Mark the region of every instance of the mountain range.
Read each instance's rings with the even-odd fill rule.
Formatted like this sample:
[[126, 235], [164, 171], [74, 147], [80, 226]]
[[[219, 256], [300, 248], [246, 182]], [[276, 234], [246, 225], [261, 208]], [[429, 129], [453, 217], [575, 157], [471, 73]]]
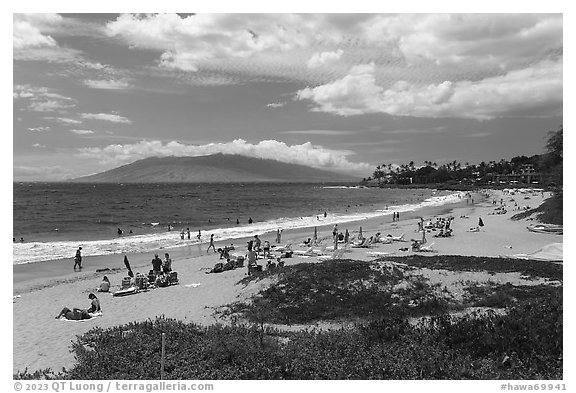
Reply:
[[297, 164], [284, 163], [276, 160], [255, 158], [251, 157], [218, 153], [213, 155], [196, 157], [152, 157], [144, 159], [103, 172], [70, 180], [76, 182], [115, 183], [206, 183], [229, 182], [356, 182], [360, 179], [349, 175], [328, 171]]

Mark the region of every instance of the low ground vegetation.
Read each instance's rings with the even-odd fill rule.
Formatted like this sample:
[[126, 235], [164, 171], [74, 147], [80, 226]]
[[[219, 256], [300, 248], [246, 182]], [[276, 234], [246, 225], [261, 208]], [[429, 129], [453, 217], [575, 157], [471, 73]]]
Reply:
[[[243, 280], [240, 285], [274, 274], [278, 276], [270, 287], [260, 292], [250, 303], [231, 305], [230, 312], [242, 316], [225, 325], [200, 326], [162, 317], [107, 329], [95, 328], [77, 338], [71, 345], [77, 361], [72, 368], [58, 372], [47, 370], [17, 372], [14, 379], [160, 379], [162, 332], [166, 336], [165, 379], [508, 379], [562, 379], [563, 350], [562, 335], [563, 298], [561, 286], [538, 285], [524, 286], [466, 283], [463, 305], [499, 308], [505, 312], [482, 311], [456, 316], [448, 313], [457, 306], [436, 285], [431, 285], [422, 277], [380, 262], [337, 261], [318, 264], [299, 264], [268, 273], [264, 272]], [[311, 329], [291, 331], [273, 327], [272, 323], [307, 323], [320, 320], [351, 320], [356, 322], [334, 330]], [[524, 261], [516, 267], [534, 276], [561, 279], [561, 272]], [[470, 268], [476, 264], [496, 270], [502, 269], [491, 263], [460, 256]], [[441, 266], [454, 269], [461, 264], [452, 261]], [[419, 265], [415, 261], [401, 260], [408, 265]]]

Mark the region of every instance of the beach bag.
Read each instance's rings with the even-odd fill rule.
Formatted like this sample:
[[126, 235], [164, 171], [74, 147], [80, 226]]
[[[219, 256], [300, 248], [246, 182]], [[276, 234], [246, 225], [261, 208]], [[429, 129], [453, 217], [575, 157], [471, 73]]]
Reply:
[[175, 272], [173, 271], [169, 273], [168, 280], [170, 284], [177, 284], [178, 282], [178, 277], [177, 272]]
[[168, 278], [164, 275], [165, 276], [159, 276], [157, 282], [158, 286], [161, 287], [167, 287], [169, 284]]
[[126, 289], [130, 287], [131, 285], [131, 278], [129, 277], [124, 277], [122, 280], [122, 289]]

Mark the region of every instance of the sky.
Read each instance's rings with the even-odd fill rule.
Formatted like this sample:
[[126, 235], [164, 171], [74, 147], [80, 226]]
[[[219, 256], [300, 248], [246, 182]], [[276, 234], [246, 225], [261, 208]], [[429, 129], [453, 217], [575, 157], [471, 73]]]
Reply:
[[341, 14], [17, 14], [13, 14], [13, 181], [59, 181], [96, 173], [151, 156], [196, 156], [223, 152], [278, 160], [366, 177], [371, 175], [376, 165], [458, 161], [463, 164], [544, 153], [547, 134], [563, 125], [563, 14]]

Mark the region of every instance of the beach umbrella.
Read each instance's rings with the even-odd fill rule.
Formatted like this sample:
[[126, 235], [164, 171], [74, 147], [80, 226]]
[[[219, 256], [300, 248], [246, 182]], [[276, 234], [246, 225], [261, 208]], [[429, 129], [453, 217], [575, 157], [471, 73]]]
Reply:
[[314, 227], [314, 231], [313, 240], [315, 244], [317, 241], [317, 227]]
[[349, 232], [347, 228], [345, 231], [344, 242], [347, 244], [349, 241]]
[[425, 244], [427, 242], [426, 237], [426, 231], [424, 228], [422, 231], [422, 239], [421, 244]]
[[478, 225], [481, 227], [485, 226], [484, 225], [483, 220], [482, 221], [481, 217], [479, 217]]
[[362, 228], [360, 225], [359, 232], [359, 238], [362, 239], [363, 237]]

